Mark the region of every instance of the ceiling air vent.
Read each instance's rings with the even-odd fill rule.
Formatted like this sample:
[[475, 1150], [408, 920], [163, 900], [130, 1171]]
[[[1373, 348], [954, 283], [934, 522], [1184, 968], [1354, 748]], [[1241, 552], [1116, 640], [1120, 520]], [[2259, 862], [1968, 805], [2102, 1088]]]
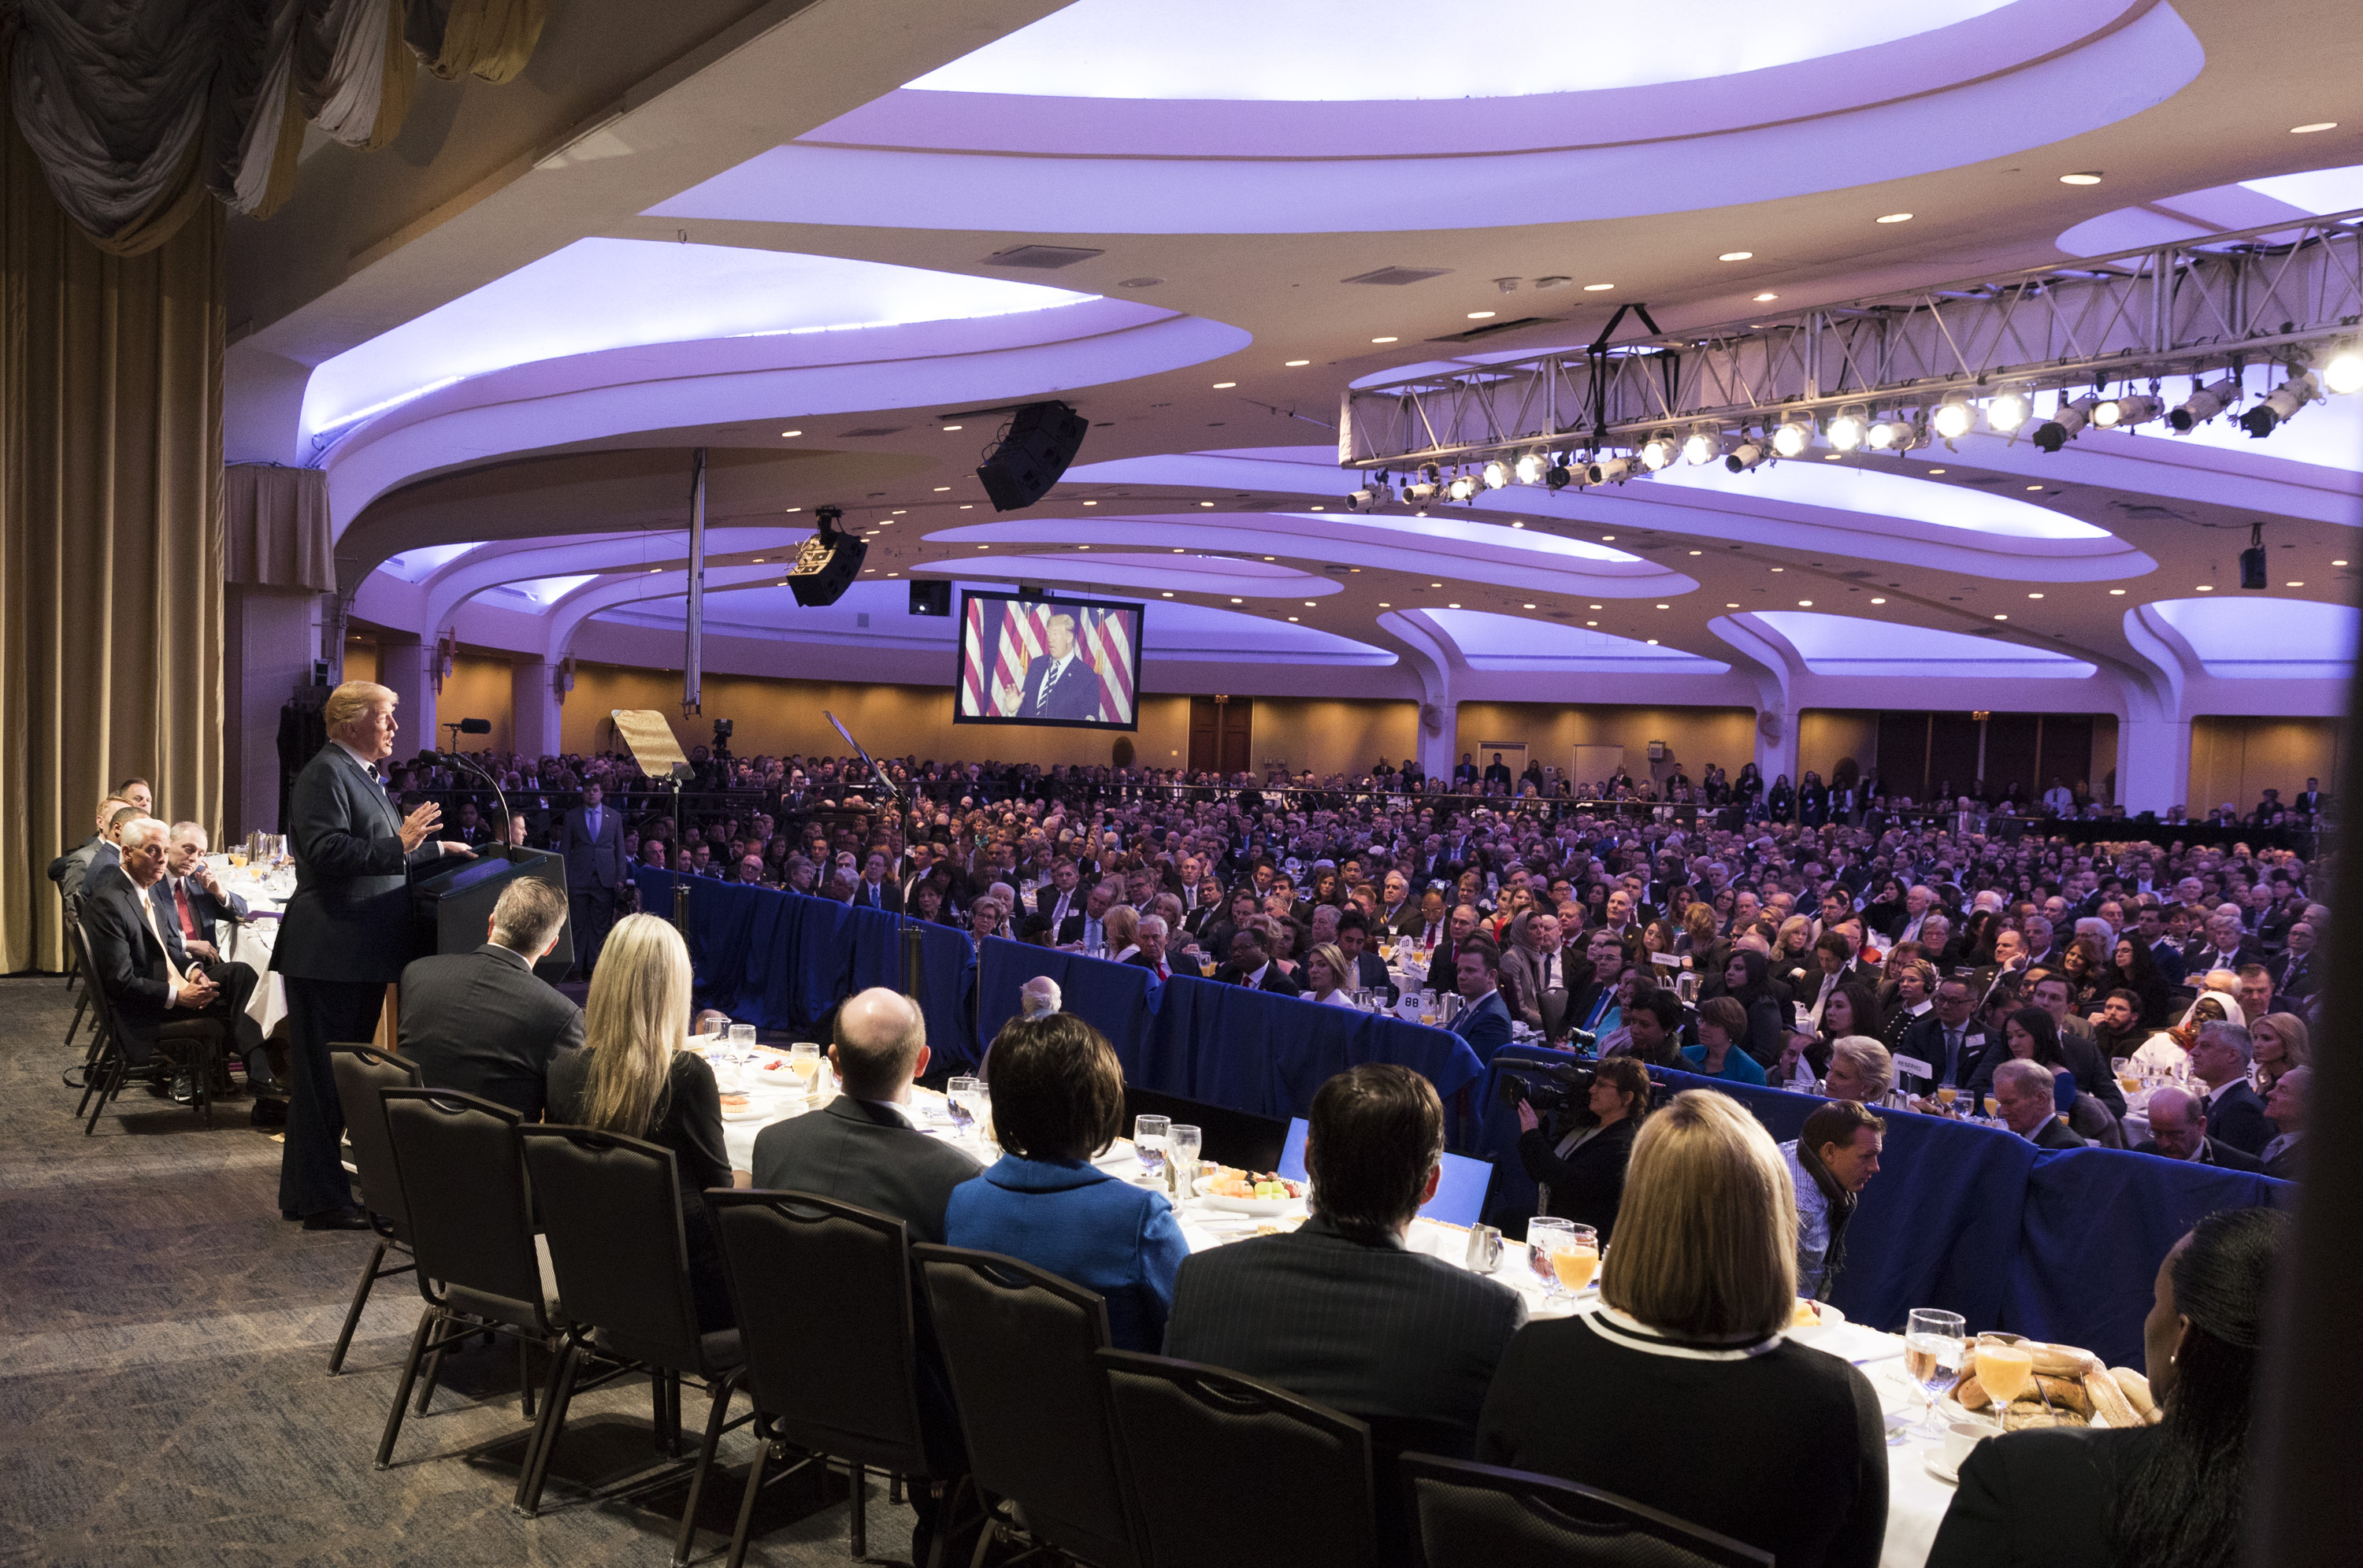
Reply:
[[1061, 269], [1104, 254], [1103, 249], [1038, 245], [1026, 245], [993, 253], [985, 259], [985, 263], [1003, 267], [1046, 271]]
[[1343, 283], [1396, 286], [1405, 285], [1450, 273], [1452, 269], [1426, 269], [1389, 267], [1341, 280]]
[[1441, 343], [1475, 341], [1504, 332], [1553, 323], [1557, 318], [1535, 317], [1530, 316], [1510, 320], [1488, 322], [1462, 332], [1433, 337], [1426, 341]]

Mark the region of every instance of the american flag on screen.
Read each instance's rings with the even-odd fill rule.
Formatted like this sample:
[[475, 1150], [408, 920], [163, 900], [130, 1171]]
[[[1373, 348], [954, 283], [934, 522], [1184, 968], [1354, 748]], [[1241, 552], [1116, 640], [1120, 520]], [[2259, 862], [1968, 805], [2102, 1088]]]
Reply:
[[1018, 718], [1029, 664], [1048, 652], [1048, 624], [1053, 616], [1071, 617], [1076, 624], [1077, 655], [1096, 677], [1098, 690], [1095, 722], [1126, 724], [1133, 723], [1133, 695], [1130, 687], [1134, 656], [1125, 611], [1049, 602], [1013, 602], [968, 597], [964, 602], [968, 647], [989, 651], [988, 659], [967, 662], [962, 671], [961, 712], [970, 717]]

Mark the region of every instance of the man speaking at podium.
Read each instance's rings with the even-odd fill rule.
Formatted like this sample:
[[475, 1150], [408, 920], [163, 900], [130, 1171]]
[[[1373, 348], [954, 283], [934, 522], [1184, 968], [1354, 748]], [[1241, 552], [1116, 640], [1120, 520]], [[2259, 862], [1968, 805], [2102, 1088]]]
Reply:
[[397, 980], [409, 958], [409, 869], [446, 856], [470, 856], [466, 845], [430, 838], [440, 824], [440, 807], [431, 801], [405, 817], [389, 802], [377, 764], [394, 751], [395, 692], [371, 681], [347, 681], [332, 690], [322, 713], [329, 742], [301, 769], [290, 793], [287, 839], [297, 874], [297, 887], [285, 909], [272, 966], [284, 979], [289, 1011], [292, 1081], [280, 1189], [282, 1218], [301, 1218], [306, 1230], [366, 1230], [367, 1217], [354, 1203], [338, 1152], [344, 1121], [329, 1062], [330, 1043], [369, 1043], [375, 1035], [387, 984]]
[[1077, 649], [1076, 621], [1072, 614], [1062, 612], [1049, 616], [1045, 630], [1046, 652], [1029, 660], [1020, 686], [1000, 686], [1001, 706], [1015, 717], [1087, 722], [1100, 716], [1101, 684], [1095, 668]]

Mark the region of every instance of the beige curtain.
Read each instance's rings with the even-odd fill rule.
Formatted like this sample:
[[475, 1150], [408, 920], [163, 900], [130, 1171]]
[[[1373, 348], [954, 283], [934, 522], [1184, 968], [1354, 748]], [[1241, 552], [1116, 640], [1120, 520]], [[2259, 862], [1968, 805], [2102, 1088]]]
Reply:
[[226, 469], [224, 492], [224, 551], [227, 582], [328, 593], [336, 589], [327, 475], [320, 470], [266, 464], [235, 464]]
[[221, 376], [224, 344], [224, 207], [206, 200], [169, 240], [136, 258], [103, 254], [60, 207], [11, 117], [0, 121], [0, 970], [56, 969], [63, 960], [58, 893], [44, 873], [49, 859], [87, 836], [97, 801], [111, 785], [135, 774], [152, 781], [161, 814], [217, 825], [223, 747]]

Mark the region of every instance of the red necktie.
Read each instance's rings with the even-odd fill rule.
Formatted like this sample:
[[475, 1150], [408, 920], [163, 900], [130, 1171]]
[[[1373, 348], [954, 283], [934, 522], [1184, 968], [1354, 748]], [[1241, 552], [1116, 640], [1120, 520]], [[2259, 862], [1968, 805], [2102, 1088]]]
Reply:
[[193, 938], [197, 934], [196, 926], [187, 894], [185, 880], [176, 880], [174, 884], [174, 900], [183, 933], [184, 938]]

